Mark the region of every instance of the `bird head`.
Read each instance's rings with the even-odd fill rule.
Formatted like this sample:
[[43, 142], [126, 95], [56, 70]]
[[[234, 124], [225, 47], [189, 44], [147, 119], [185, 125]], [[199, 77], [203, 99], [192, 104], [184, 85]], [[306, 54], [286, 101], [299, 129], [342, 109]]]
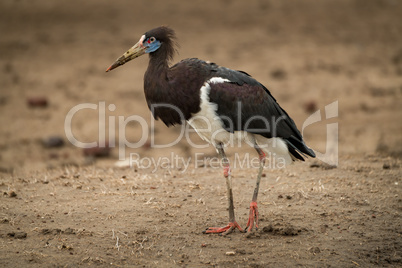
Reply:
[[175, 35], [173, 30], [164, 26], [162, 26], [149, 31], [142, 35], [138, 42], [134, 46], [129, 49], [110, 66], [106, 71], [107, 72], [112, 70], [128, 62], [129, 61], [147, 53], [152, 53], [157, 51], [163, 44], [165, 53], [167, 58], [170, 59], [172, 58], [175, 50], [174, 48], [173, 41], [175, 39]]

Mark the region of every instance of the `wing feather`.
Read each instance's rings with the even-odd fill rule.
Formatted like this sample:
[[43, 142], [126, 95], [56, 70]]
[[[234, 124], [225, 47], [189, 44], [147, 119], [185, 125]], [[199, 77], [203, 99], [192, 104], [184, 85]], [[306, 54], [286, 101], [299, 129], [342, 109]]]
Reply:
[[217, 115], [223, 119], [225, 129], [230, 132], [239, 131], [245, 131], [256, 134], [259, 134], [267, 138], [279, 137], [285, 140], [292, 155], [298, 159], [303, 160], [303, 158], [299, 153], [303, 155], [315, 156], [314, 152], [305, 145], [300, 132], [297, 128], [295, 123], [281, 106], [277, 102], [268, 89], [261, 84], [246, 73], [232, 70], [226, 68], [220, 67], [217, 73], [218, 76], [229, 80], [230, 82], [211, 84], [210, 101], [218, 105]]

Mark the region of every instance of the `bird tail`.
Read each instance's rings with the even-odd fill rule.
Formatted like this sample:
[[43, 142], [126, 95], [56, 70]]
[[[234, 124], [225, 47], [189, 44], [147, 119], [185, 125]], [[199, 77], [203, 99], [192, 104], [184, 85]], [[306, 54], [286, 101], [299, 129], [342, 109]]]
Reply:
[[285, 140], [285, 141], [288, 147], [288, 149], [292, 156], [293, 157], [302, 161], [304, 161], [303, 155], [305, 157], [309, 156], [315, 158], [316, 156], [313, 150], [308, 147], [307, 146], [304, 142], [305, 141], [297, 139], [297, 138], [293, 136], [293, 135], [286, 139]]

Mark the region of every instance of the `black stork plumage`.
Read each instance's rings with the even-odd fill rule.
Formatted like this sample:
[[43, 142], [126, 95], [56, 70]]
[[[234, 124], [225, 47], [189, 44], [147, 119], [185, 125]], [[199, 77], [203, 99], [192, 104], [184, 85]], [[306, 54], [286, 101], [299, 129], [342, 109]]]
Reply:
[[[245, 72], [232, 70], [212, 63], [193, 58], [183, 60], [169, 68], [169, 63], [173, 58], [176, 51], [176, 39], [174, 31], [170, 27], [161, 26], [145, 33], [136, 44], [113, 63], [106, 71], [110, 71], [145, 53], [149, 53], [149, 65], [144, 77], [144, 91], [148, 106], [156, 119], [160, 119], [168, 126], [182, 123], [186, 121], [196, 130], [200, 137], [209, 142], [215, 147], [222, 160], [222, 164], [226, 181], [229, 206], [229, 224], [224, 227], [208, 227], [204, 233], [216, 233], [229, 234], [236, 228], [243, 232], [251, 232], [254, 226], [258, 229], [258, 214], [257, 199], [261, 177], [266, 157], [268, 153], [288, 164], [296, 160], [304, 160], [303, 156], [315, 157], [315, 152], [306, 146], [299, 131], [294, 122], [280, 106], [267, 88]], [[240, 227], [235, 218], [232, 189], [232, 183], [229, 162], [224, 151], [224, 146], [232, 139], [245, 141], [255, 148], [259, 156], [260, 162], [256, 184], [250, 205], [249, 218], [245, 230]]]

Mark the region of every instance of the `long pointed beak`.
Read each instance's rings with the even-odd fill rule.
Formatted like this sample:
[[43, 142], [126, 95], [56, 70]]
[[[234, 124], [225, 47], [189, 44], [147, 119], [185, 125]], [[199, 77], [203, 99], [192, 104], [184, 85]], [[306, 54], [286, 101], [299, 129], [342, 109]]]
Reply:
[[146, 51], [145, 53], [146, 48], [143, 44], [143, 39], [144, 41], [145, 36], [142, 36], [140, 40], [132, 47], [114, 62], [111, 66], [107, 68], [106, 72], [108, 72], [126, 63], [131, 60], [136, 58], [146, 53]]

